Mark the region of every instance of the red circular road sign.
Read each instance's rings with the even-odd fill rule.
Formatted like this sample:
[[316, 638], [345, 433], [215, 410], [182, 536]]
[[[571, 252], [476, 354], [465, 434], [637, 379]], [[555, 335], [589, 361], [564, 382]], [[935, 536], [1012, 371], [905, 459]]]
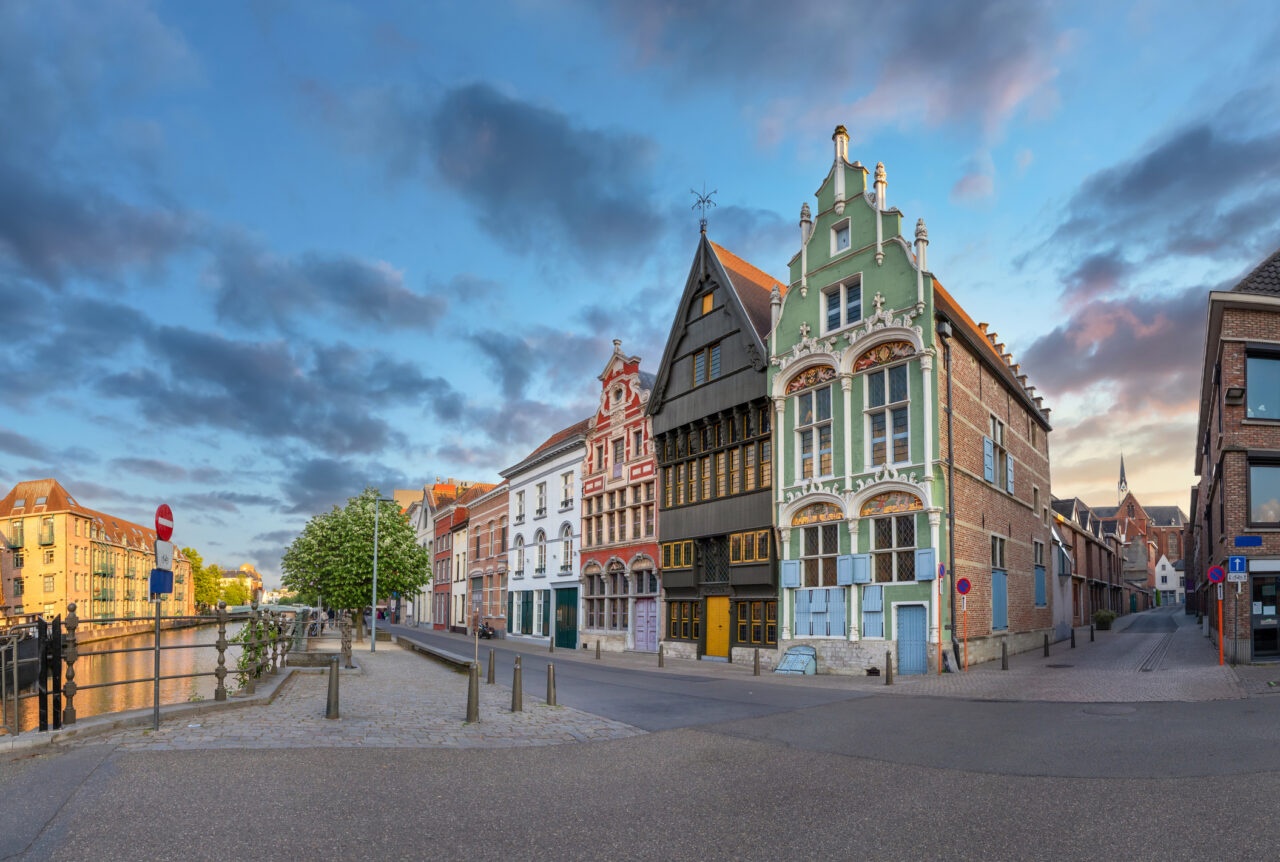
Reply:
[[155, 529], [158, 538], [163, 541], [167, 541], [171, 538], [173, 530], [173, 516], [170, 507], [166, 504], [162, 504], [156, 509], [155, 520]]
[[1225, 570], [1220, 566], [1214, 566], [1209, 569], [1207, 574], [1210, 581], [1214, 583], [1221, 583], [1225, 581], [1226, 575]]
[[967, 578], [961, 577], [956, 584], [956, 591], [962, 595], [967, 595], [971, 588], [970, 582]]

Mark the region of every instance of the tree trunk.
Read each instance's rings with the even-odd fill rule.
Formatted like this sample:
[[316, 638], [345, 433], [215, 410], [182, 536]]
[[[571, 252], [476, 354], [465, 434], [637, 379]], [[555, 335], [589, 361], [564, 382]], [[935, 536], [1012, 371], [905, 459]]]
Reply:
[[352, 609], [355, 625], [355, 641], [363, 641], [364, 637], [363, 613], [361, 609]]

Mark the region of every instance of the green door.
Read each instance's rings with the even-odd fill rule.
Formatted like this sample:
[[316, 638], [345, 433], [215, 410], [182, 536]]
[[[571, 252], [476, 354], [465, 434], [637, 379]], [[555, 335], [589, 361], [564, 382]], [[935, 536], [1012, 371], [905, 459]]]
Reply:
[[555, 629], [554, 634], [556, 646], [568, 649], [577, 649], [577, 613], [578, 591], [575, 587], [555, 590]]
[[1137, 603], [1136, 594], [1131, 593], [1130, 598], [1130, 612], [1137, 612]]

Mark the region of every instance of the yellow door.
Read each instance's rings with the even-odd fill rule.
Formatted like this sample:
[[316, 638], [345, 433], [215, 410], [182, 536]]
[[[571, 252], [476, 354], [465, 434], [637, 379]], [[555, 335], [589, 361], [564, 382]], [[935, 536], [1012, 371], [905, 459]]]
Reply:
[[706, 655], [727, 658], [729, 654], [730, 604], [729, 597], [707, 597], [706, 602], [707, 613], [706, 618], [707, 633], [706, 638]]

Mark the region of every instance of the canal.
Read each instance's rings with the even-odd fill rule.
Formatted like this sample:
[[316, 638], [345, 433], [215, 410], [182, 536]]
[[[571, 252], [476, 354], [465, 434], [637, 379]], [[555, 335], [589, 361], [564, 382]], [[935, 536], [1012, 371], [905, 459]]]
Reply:
[[[91, 716], [151, 706], [153, 701], [154, 650], [86, 657], [83, 653], [137, 647], [151, 647], [155, 639], [151, 632], [79, 644], [80, 657], [75, 664], [75, 681], [80, 686], [115, 680], [142, 679], [144, 682], [78, 691], [74, 699], [78, 721]], [[183, 644], [192, 649], [166, 649], [161, 651], [161, 676], [213, 671], [217, 664], [217, 625], [162, 631], [161, 642], [165, 646]], [[160, 701], [162, 705], [212, 699], [217, 677], [207, 676], [190, 679], [161, 680]], [[20, 731], [38, 729], [38, 698], [20, 700]], [[229, 644], [225, 661], [228, 673], [225, 683], [229, 693], [236, 690], [235, 664], [240, 653], [239, 645]], [[228, 641], [239, 631], [243, 623], [238, 622], [227, 626]]]

